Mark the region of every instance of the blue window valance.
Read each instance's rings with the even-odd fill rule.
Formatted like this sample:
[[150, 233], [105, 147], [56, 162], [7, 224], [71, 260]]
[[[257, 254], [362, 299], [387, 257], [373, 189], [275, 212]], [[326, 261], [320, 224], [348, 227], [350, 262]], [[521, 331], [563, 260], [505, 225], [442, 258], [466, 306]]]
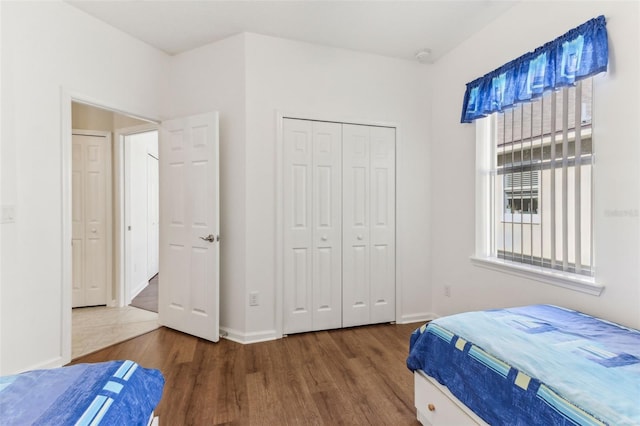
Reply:
[[577, 81], [607, 70], [608, 56], [608, 45], [605, 16], [600, 16], [586, 22], [554, 40], [534, 50], [467, 84], [463, 105], [461, 123], [468, 123], [493, 113], [540, 96], [546, 91], [572, 85]]

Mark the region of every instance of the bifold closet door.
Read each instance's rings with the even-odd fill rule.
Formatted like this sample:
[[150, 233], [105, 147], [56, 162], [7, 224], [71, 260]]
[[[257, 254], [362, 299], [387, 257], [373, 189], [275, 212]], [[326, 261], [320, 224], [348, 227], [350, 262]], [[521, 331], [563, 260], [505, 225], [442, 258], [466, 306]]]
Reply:
[[395, 129], [391, 128], [343, 124], [343, 177], [343, 327], [392, 321], [395, 321]]
[[284, 147], [284, 213], [283, 217], [284, 233], [284, 334], [342, 327], [341, 283], [341, 210], [341, 124], [292, 119], [283, 119]]

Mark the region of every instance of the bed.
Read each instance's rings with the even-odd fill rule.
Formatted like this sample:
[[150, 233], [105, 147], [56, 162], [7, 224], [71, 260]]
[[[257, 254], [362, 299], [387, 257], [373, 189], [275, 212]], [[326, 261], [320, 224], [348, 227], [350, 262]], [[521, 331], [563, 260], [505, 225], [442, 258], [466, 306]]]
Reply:
[[161, 398], [164, 385], [164, 379], [160, 371], [153, 369], [146, 369], [129, 360], [88, 364], [83, 364], [51, 369], [31, 371], [16, 375], [0, 377], [0, 425], [141, 425], [158, 424], [158, 419], [152, 415]]
[[516, 308], [471, 312], [439, 318], [415, 330], [411, 337], [407, 366], [414, 373], [417, 419], [424, 425], [577, 425], [640, 425], [640, 331], [628, 328], [578, 312], [551, 305], [535, 305]]

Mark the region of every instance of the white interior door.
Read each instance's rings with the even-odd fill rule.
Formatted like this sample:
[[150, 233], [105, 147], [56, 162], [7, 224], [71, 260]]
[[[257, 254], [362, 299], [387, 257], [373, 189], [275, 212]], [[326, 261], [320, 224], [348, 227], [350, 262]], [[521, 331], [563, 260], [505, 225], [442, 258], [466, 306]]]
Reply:
[[395, 320], [395, 129], [369, 126], [344, 124], [343, 129], [343, 321], [343, 327], [391, 321]]
[[160, 229], [159, 320], [162, 325], [212, 341], [219, 341], [219, 197], [218, 113], [210, 113], [162, 122], [160, 138]]
[[158, 273], [159, 269], [159, 165], [158, 158], [149, 153], [147, 156], [147, 258], [147, 279], [151, 278]]
[[125, 214], [126, 232], [125, 236], [126, 246], [125, 264], [127, 281], [127, 304], [148, 285], [150, 274], [148, 265], [149, 259], [149, 174], [150, 162], [148, 158], [149, 145], [158, 140], [158, 131], [154, 130], [126, 135], [124, 139], [124, 152], [125, 168], [124, 175], [126, 200], [125, 205]]
[[293, 119], [285, 119], [283, 123], [284, 137], [284, 193], [285, 205], [283, 218], [285, 230], [284, 247], [284, 334], [342, 327], [341, 289], [341, 124]]
[[107, 303], [107, 286], [110, 282], [110, 228], [109, 224], [110, 192], [110, 143], [107, 135], [90, 135], [74, 133], [72, 137], [72, 280], [72, 307], [104, 305]]
[[154, 129], [147, 129], [143, 130], [132, 128], [123, 130], [134, 132], [123, 135], [124, 165], [123, 177], [125, 198], [124, 205], [124, 220], [125, 226], [124, 237], [125, 245], [123, 261], [125, 272], [124, 276], [126, 283], [123, 290], [126, 295], [125, 301], [126, 305], [147, 286], [150, 278], [159, 272], [159, 183], [158, 145], [159, 131]]

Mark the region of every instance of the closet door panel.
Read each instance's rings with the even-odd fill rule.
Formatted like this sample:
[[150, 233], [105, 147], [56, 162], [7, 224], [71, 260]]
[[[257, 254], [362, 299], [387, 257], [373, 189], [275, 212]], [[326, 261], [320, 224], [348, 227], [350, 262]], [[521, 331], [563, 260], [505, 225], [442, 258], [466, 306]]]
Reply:
[[284, 191], [284, 307], [285, 311], [283, 333], [291, 333], [354, 326], [395, 320], [395, 129], [379, 127], [289, 119], [284, 119]]
[[108, 218], [110, 170], [108, 166], [110, 159], [110, 143], [107, 136], [73, 134], [72, 139], [72, 240], [73, 268], [72, 307], [103, 305], [107, 303], [107, 287], [109, 283], [109, 263], [107, 255], [110, 235]]
[[313, 248], [313, 309], [312, 330], [339, 328], [342, 323], [342, 252], [341, 237], [342, 233], [341, 220], [342, 209], [341, 196], [342, 181], [341, 176], [341, 123], [312, 122], [313, 142]]
[[283, 123], [284, 129], [284, 189], [283, 193], [285, 202], [283, 219], [284, 229], [284, 315], [283, 330], [284, 334], [308, 331], [312, 330], [313, 308], [312, 304], [313, 292], [313, 233], [312, 210], [313, 197], [312, 192], [313, 146], [312, 123], [308, 121], [285, 119]]
[[343, 272], [343, 327], [355, 326], [370, 323], [370, 205], [371, 201], [370, 188], [370, 127], [366, 126], [343, 124]]
[[84, 203], [85, 169], [84, 154], [85, 150], [84, 146], [78, 138], [73, 138], [72, 147], [72, 250], [73, 258], [72, 265], [73, 269], [72, 278], [72, 307], [76, 307], [85, 306], [85, 279], [84, 275], [85, 267], [85, 220]]
[[370, 292], [371, 314], [371, 323], [395, 321], [395, 171], [395, 128], [371, 127], [371, 257], [371, 283]]

